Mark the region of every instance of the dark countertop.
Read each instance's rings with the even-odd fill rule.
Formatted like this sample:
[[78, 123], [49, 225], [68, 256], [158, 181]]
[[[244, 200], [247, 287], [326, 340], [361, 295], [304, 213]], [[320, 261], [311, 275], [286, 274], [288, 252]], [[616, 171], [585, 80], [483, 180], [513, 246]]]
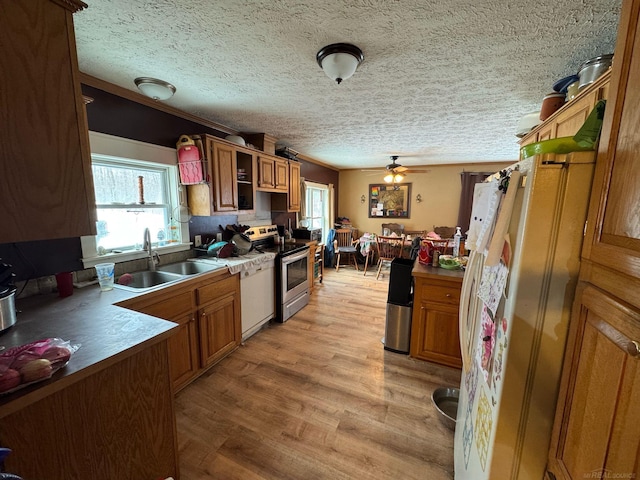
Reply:
[[[0, 418], [15, 412], [47, 396], [133, 355], [170, 336], [172, 330], [177, 327], [175, 323], [113, 305], [119, 302], [162, 289], [162, 287], [139, 292], [133, 292], [116, 288], [110, 291], [101, 292], [98, 284], [80, 289], [74, 289], [73, 295], [63, 298], [58, 297], [57, 293], [38, 295], [16, 301], [17, 317], [16, 324], [0, 334], [0, 346], [8, 348], [51, 337], [60, 338], [80, 347], [72, 356], [67, 365], [54, 373], [50, 379], [27, 386], [12, 393], [0, 396]], [[197, 274], [166, 286], [168, 288], [203, 277]], [[225, 268], [205, 274], [213, 278], [229, 271]]]
[[412, 276], [414, 277], [433, 278], [442, 280], [446, 280], [454, 282], [459, 282], [461, 283], [464, 276], [464, 270], [450, 270], [439, 267], [423, 265], [419, 263], [418, 259], [416, 259], [414, 265], [412, 272]]

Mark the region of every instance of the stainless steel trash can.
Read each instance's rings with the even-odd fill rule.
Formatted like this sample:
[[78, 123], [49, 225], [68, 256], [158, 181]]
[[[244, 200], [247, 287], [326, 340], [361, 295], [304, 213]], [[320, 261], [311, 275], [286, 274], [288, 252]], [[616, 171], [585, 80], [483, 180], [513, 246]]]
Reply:
[[410, 349], [411, 326], [413, 293], [413, 280], [411, 274], [414, 260], [397, 258], [392, 261], [391, 265], [386, 315], [385, 336], [383, 340], [384, 349], [399, 353], [409, 353]]
[[410, 347], [412, 305], [397, 305], [387, 303], [384, 345], [384, 349], [399, 353], [409, 353]]

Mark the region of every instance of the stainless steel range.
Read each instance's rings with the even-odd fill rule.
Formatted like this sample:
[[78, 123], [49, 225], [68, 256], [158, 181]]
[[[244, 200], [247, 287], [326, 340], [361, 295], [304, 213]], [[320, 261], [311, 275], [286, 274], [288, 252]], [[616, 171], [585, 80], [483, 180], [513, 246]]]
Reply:
[[256, 249], [276, 253], [276, 263], [275, 268], [276, 272], [276, 312], [275, 321], [284, 322], [309, 303], [309, 287], [310, 283], [308, 263], [309, 253], [309, 246], [289, 243], [281, 244], [275, 240], [278, 235], [277, 226], [273, 225], [252, 227], [244, 232], [251, 240]]

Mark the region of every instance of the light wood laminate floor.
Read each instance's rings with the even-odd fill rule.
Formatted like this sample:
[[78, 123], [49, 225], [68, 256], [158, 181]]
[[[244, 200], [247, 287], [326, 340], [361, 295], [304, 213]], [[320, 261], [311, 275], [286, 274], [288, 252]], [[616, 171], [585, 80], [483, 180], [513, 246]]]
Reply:
[[293, 479], [298, 480], [321, 479], [453, 479], [453, 432], [443, 426], [430, 400], [431, 391], [440, 386], [459, 386], [460, 370], [412, 359], [405, 355], [385, 351], [381, 343], [385, 323], [388, 274], [376, 281], [375, 273], [365, 276], [349, 267], [338, 270], [326, 269], [324, 283], [315, 288], [309, 305], [284, 324], [273, 324], [261, 330], [237, 350], [176, 396], [177, 423], [182, 480], [217, 479]]

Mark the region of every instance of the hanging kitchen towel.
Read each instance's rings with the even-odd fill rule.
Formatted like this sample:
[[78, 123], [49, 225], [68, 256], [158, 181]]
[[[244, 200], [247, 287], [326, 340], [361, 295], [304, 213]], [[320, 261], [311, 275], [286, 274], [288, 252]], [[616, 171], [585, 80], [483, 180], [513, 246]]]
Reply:
[[486, 266], [496, 266], [500, 260], [503, 250], [504, 244], [514, 205], [516, 193], [519, 187], [521, 175], [520, 171], [515, 170], [510, 173], [509, 182], [506, 193], [501, 203], [500, 210], [496, 221], [496, 225], [489, 245], [489, 249], [485, 263]]
[[469, 229], [465, 243], [466, 248], [475, 251], [484, 252], [492, 231], [496, 212], [502, 195], [498, 189], [498, 181], [495, 179], [488, 182], [475, 184], [474, 191], [472, 210]]

